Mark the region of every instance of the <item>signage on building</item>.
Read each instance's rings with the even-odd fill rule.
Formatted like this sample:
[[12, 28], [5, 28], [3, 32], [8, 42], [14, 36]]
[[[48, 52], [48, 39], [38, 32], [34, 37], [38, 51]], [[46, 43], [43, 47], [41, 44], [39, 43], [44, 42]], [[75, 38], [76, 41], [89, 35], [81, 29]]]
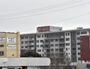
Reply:
[[7, 42], [10, 43], [16, 43], [16, 38], [7, 38]]
[[6, 40], [6, 38], [0, 37], [0, 42], [5, 42]]
[[16, 45], [8, 45], [7, 48], [10, 49], [16, 49]]

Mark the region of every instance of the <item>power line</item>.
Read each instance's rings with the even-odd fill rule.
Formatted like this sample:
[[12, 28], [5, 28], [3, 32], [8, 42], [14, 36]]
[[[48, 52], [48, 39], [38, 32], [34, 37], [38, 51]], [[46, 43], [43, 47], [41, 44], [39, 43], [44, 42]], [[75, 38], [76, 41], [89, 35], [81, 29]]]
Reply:
[[[33, 16], [42, 15], [44, 14], [56, 12], [69, 9], [79, 6], [86, 5], [90, 3], [90, 2], [87, 2], [79, 4], [73, 6], [67, 7], [61, 9], [50, 11], [45, 12], [37, 14], [30, 15], [18, 17], [12, 18], [6, 18], [9, 19], [15, 19], [20, 18]], [[1, 18], [1, 20], [2, 20], [2, 19]]]
[[[53, 9], [60, 8], [60, 6], [65, 6], [75, 4], [80, 2], [82, 1], [69, 1], [67, 2], [66, 2], [63, 4], [50, 5], [49, 6], [36, 9], [34, 9], [27, 11], [22, 12], [13, 14], [10, 16], [14, 16], [24, 14], [22, 15], [29, 13], [37, 13], [42, 11], [46, 11], [51, 9], [52, 10]], [[1, 16], [6, 16], [4, 15], [0, 15]], [[9, 13], [9, 15], [10, 15], [10, 14]]]

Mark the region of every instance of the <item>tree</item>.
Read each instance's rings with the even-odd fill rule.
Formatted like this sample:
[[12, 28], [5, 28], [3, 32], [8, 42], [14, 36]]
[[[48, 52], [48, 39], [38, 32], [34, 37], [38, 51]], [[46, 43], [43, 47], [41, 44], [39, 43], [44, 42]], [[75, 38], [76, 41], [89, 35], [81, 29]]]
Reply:
[[35, 52], [29, 51], [28, 51], [23, 54], [21, 54], [21, 57], [41, 57], [41, 55]]

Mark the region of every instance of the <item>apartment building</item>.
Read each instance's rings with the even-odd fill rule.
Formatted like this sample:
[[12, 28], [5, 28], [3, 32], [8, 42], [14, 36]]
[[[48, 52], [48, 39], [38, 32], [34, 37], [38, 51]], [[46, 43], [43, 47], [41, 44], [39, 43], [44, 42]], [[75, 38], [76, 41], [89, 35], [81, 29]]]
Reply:
[[[90, 44], [89, 46], [90, 40], [89, 42], [90, 38], [90, 30], [89, 28], [85, 29], [84, 29], [80, 27], [76, 29], [72, 30], [62, 30], [62, 28], [60, 27], [54, 27], [50, 26], [52, 27], [48, 26], [41, 26], [43, 27], [38, 27], [37, 29], [37, 33], [34, 34], [35, 36], [34, 40], [36, 41], [34, 43], [35, 51], [45, 57], [56, 58], [60, 58], [62, 60], [64, 58], [69, 58], [67, 59], [71, 62], [77, 62], [86, 61], [90, 61], [90, 57], [89, 53], [90, 55], [89, 49], [90, 51]], [[21, 37], [23, 35], [22, 33]], [[22, 39], [21, 40], [22, 42]]]
[[19, 32], [16, 33], [12, 32], [0, 32], [0, 57], [20, 57], [20, 36]]
[[29, 50], [32, 51], [36, 51], [36, 34], [21, 34], [20, 39], [21, 37], [21, 54], [23, 54], [27, 51]]

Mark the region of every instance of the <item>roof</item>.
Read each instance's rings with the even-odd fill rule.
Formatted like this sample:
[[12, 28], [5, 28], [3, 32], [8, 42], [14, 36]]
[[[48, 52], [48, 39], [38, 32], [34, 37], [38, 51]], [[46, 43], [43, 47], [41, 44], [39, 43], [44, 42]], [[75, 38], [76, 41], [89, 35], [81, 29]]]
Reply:
[[50, 59], [48, 58], [32, 58], [28, 57], [30, 58], [0, 58], [0, 66], [49, 66], [50, 64]]

